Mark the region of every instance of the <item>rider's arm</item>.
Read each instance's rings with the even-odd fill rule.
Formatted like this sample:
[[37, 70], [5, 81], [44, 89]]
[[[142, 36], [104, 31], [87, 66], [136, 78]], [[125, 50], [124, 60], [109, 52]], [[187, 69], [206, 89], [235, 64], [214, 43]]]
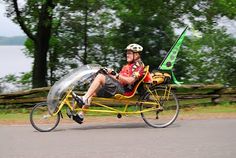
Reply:
[[125, 85], [126, 84], [132, 85], [133, 83], [141, 77], [143, 72], [144, 66], [140, 65], [142, 66], [138, 65], [134, 65], [133, 67], [134, 69], [132, 74], [129, 74], [132, 76], [127, 76], [122, 74], [124, 73], [121, 73], [124, 67], [123, 67], [121, 71], [116, 77], [116, 79], [120, 81], [121, 83]]
[[132, 76], [130, 77], [124, 76], [118, 73], [115, 75], [108, 74], [111, 76], [111, 77], [119, 81], [124, 84], [133, 84], [136, 80], [136, 78]]
[[108, 69], [108, 72], [109, 76], [117, 80], [123, 84], [133, 84], [136, 80], [137, 79], [133, 76], [128, 77], [120, 74], [119, 73], [111, 74], [111, 71], [114, 71], [112, 69]]
[[123, 83], [128, 84], [133, 84], [136, 80], [136, 78], [132, 76], [131, 77], [127, 77], [122, 75], [119, 75], [115, 78], [117, 79]]

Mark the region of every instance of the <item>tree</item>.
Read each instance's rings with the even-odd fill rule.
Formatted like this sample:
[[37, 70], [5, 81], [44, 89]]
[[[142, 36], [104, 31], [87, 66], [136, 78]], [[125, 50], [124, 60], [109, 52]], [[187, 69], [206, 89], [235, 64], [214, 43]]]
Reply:
[[[195, 0], [185, 1], [162, 1], [156, 0], [152, 1], [144, 0], [141, 1], [137, 0], [118, 0], [109, 2], [113, 5], [113, 9], [117, 11], [117, 16], [121, 22], [119, 27], [116, 31], [116, 35], [114, 37], [115, 44], [117, 48], [122, 48], [128, 43], [134, 42], [139, 43], [144, 46], [143, 58], [145, 63], [150, 65], [152, 69], [156, 69], [166, 53], [171, 47], [177, 38], [175, 29], [183, 28], [184, 25], [188, 25], [192, 28], [194, 28], [202, 34], [204, 38], [200, 39], [194, 39], [184, 40], [176, 64], [174, 68], [178, 78], [181, 77], [186, 81], [205, 82], [207, 81], [225, 83], [234, 77], [226, 77], [226, 74], [232, 74], [236, 69], [228, 64], [234, 65], [229, 58], [235, 50], [234, 39], [221, 30], [218, 25], [218, 21], [223, 15], [233, 20], [236, 16], [236, 1], [232, 0], [213, 1], [209, 0], [199, 1]], [[223, 63], [217, 65], [213, 60], [219, 60]], [[229, 70], [224, 70], [218, 66], [223, 65], [222, 67]], [[204, 66], [200, 72], [199, 69], [203, 64]], [[212, 59], [210, 63], [205, 60]], [[215, 78], [210, 77], [212, 74]], [[203, 60], [195, 60], [199, 58]], [[190, 28], [190, 34], [192, 31]], [[223, 72], [219, 72], [220, 69]]]
[[192, 27], [199, 31], [203, 38], [196, 38], [192, 36], [185, 42], [185, 46], [180, 56], [181, 64], [187, 66], [183, 69], [178, 69], [181, 70], [178, 76], [183, 78], [187, 82], [217, 83], [235, 85], [235, 75], [236, 70], [235, 65], [235, 55], [236, 51], [235, 47], [236, 41], [235, 37], [226, 32], [226, 28], [219, 27], [220, 20], [222, 17], [230, 19], [235, 19], [236, 15], [236, 1], [232, 0], [228, 0], [214, 1], [206, 0], [208, 1], [199, 1], [194, 5], [195, 11], [191, 11], [188, 15], [188, 19], [191, 23]]
[[236, 77], [235, 75], [236, 71], [236, 65], [234, 61], [236, 60], [236, 56], [234, 55], [236, 52], [236, 39], [225, 33], [225, 30], [214, 29], [210, 29], [206, 33], [202, 35], [202, 38], [196, 38], [198, 39], [192, 37], [185, 41], [186, 45], [183, 52], [185, 56], [185, 60], [180, 61], [185, 65], [188, 65], [185, 70], [186, 70], [186, 74], [184, 76], [186, 83], [190, 82], [213, 83], [219, 83], [224, 84], [235, 85], [235, 81]]
[[[177, 37], [175, 35], [174, 29], [176, 25], [183, 26], [183, 22], [180, 18], [182, 15], [187, 14], [189, 9], [195, 4], [191, 1], [162, 1], [156, 0], [152, 1], [144, 0], [141, 1], [137, 0], [128, 0], [124, 1], [120, 0], [119, 0], [109, 2], [114, 6], [113, 9], [117, 11], [117, 16], [121, 22], [119, 27], [116, 31], [116, 35], [113, 40], [116, 41], [115, 45], [120, 48], [124, 48], [128, 43], [137, 43], [141, 44], [144, 48], [143, 58], [145, 63], [150, 65], [150, 69], [157, 69], [158, 66], [163, 59], [165, 55], [174, 43], [174, 41]], [[119, 49], [117, 53], [123, 50]]]
[[51, 44], [49, 60], [50, 77], [51, 83], [55, 82], [62, 75], [66, 73], [71, 69], [84, 64], [93, 63], [100, 64], [104, 66], [112, 65], [111, 60], [116, 60], [110, 56], [112, 50], [110, 37], [112, 32], [111, 30], [115, 24], [114, 15], [112, 15], [112, 10], [109, 9], [106, 4], [106, 0], [99, 1], [93, 0], [87, 0], [79, 1], [75, 0], [68, 3], [67, 1], [61, 2], [57, 10], [58, 17], [55, 18], [58, 19], [59, 23], [58, 29], [53, 30], [53, 36], [51, 39], [50, 44]]
[[53, 0], [28, 0], [24, 6], [23, 8], [19, 8], [17, 0], [5, 0], [8, 4], [8, 16], [12, 18], [14, 22], [18, 23], [22, 29], [28, 37], [31, 42], [32, 40], [33, 48], [33, 54], [34, 60], [32, 76], [32, 84], [33, 88], [47, 86], [47, 55], [49, 48], [49, 42], [51, 37], [52, 25], [53, 14], [53, 10], [55, 6], [53, 3]]
[[[150, 0], [102, 0], [98, 1], [94, 0], [73, 0], [69, 1], [61, 0], [28, 0], [23, 8], [19, 8], [17, 4], [17, 0], [4, 0], [9, 3], [8, 13], [22, 28], [30, 39], [26, 43], [29, 52], [34, 52], [33, 57], [35, 58], [33, 72], [33, 87], [46, 86], [48, 79], [52, 84], [71, 69], [83, 64], [92, 63], [102, 64], [104, 66], [120, 67], [124, 61], [124, 49], [128, 44], [133, 42], [141, 44], [144, 48], [143, 57], [145, 63], [151, 65], [151, 70], [156, 69], [177, 38], [176, 29], [184, 28], [185, 25], [189, 25], [197, 30], [203, 35], [203, 39], [186, 38], [180, 51], [175, 68], [176, 76], [182, 78], [187, 81], [205, 82], [209, 72], [217, 74], [218, 65], [214, 64], [206, 66], [206, 59], [210, 57], [223, 62], [225, 69], [229, 70], [227, 74], [234, 74], [236, 70], [232, 65], [236, 64], [229, 59], [235, 51], [235, 39], [231, 37], [224, 31], [218, 28], [218, 19], [224, 16], [230, 19], [234, 19], [236, 15], [235, 5], [236, 1], [232, 0], [222, 0], [218, 1], [204, 0], [191, 0], [187, 1], [171, 0], [162, 1], [158, 0], [148, 1]], [[223, 75], [217, 75], [217, 80], [211, 81], [233, 83], [234, 78]], [[227, 52], [227, 55], [222, 56], [221, 51]], [[204, 67], [198, 65], [205, 65], [204, 70], [198, 71]], [[202, 59], [199, 62], [196, 58]], [[220, 41], [220, 37], [225, 38]], [[47, 79], [47, 73], [49, 74]]]

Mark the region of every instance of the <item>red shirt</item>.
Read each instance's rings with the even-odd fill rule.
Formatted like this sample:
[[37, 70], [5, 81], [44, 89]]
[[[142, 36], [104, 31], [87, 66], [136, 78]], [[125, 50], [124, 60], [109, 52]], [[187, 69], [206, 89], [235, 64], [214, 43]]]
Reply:
[[[121, 71], [119, 73], [120, 75], [128, 77], [132, 77], [131, 76], [135, 78], [136, 80], [136, 81], [142, 77], [144, 72], [144, 64], [140, 59], [136, 61], [136, 62], [129, 64], [123, 66]], [[120, 82], [122, 83], [121, 84], [126, 85], [128, 84], [124, 83]]]

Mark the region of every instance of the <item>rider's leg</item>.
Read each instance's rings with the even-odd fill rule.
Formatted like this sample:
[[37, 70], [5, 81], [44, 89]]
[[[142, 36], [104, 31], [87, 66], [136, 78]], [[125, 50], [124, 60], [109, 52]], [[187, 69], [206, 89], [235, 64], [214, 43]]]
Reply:
[[[89, 107], [91, 100], [92, 96], [97, 95], [97, 96], [106, 97], [110, 97], [117, 93], [123, 94], [124, 92], [122, 85], [120, 85], [120, 83], [114, 79], [108, 76], [106, 76], [102, 74], [98, 74], [92, 83], [88, 90], [84, 96], [78, 96], [77, 100], [78, 104], [80, 101], [80, 105], [84, 105], [82, 107], [82, 112], [81, 110], [78, 114], [80, 120], [78, 120], [82, 123], [84, 118], [84, 114]], [[101, 91], [103, 93], [98, 93]], [[99, 91], [97, 90], [100, 89]], [[118, 87], [120, 88], [117, 88]]]
[[103, 74], [99, 74], [95, 77], [94, 81], [93, 81], [85, 95], [83, 96], [85, 100], [86, 99], [90, 99], [91, 101], [91, 98], [101, 86], [105, 84], [105, 76]]
[[93, 81], [88, 90], [84, 96], [77, 96], [76, 99], [78, 103], [78, 105], [82, 106], [85, 105], [90, 105], [91, 98], [96, 92], [99, 88], [105, 84], [105, 76], [102, 74], [98, 74]]
[[[91, 100], [91, 99], [93, 95], [89, 98], [88, 98], [86, 102], [84, 102], [88, 104], [89, 105], [84, 105], [82, 106], [82, 110], [78, 113], [77, 114], [78, 118], [77, 116], [77, 122], [81, 124], [82, 122], [83, 124], [84, 117], [87, 111], [85, 110], [89, 109], [90, 104]], [[81, 99], [83, 99], [84, 100], [82, 96]]]
[[93, 81], [85, 95], [82, 97], [84, 102], [88, 104], [89, 105], [84, 105], [82, 106], [82, 110], [79, 114], [81, 115], [82, 118], [85, 113], [86, 113], [86, 109], [88, 109], [90, 105], [92, 96], [95, 96], [96, 95], [96, 91], [103, 85], [105, 84], [105, 76], [103, 74], [99, 74], [95, 77], [94, 81]]
[[82, 109], [80, 113], [81, 115], [85, 115], [87, 109], [89, 109], [92, 97], [92, 96], [96, 96], [96, 93], [94, 93], [90, 98], [89, 96], [87, 103], [88, 101], [88, 105], [84, 105], [83, 104]]

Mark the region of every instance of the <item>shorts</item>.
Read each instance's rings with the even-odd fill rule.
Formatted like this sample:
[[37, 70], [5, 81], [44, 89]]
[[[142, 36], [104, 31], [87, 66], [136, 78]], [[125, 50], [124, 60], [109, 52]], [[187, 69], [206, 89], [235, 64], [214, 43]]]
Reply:
[[123, 85], [113, 78], [107, 75], [105, 75], [105, 85], [100, 88], [97, 93], [98, 98], [99, 97], [102, 97], [109, 98], [115, 95], [116, 94], [124, 94], [125, 91], [124, 90]]

